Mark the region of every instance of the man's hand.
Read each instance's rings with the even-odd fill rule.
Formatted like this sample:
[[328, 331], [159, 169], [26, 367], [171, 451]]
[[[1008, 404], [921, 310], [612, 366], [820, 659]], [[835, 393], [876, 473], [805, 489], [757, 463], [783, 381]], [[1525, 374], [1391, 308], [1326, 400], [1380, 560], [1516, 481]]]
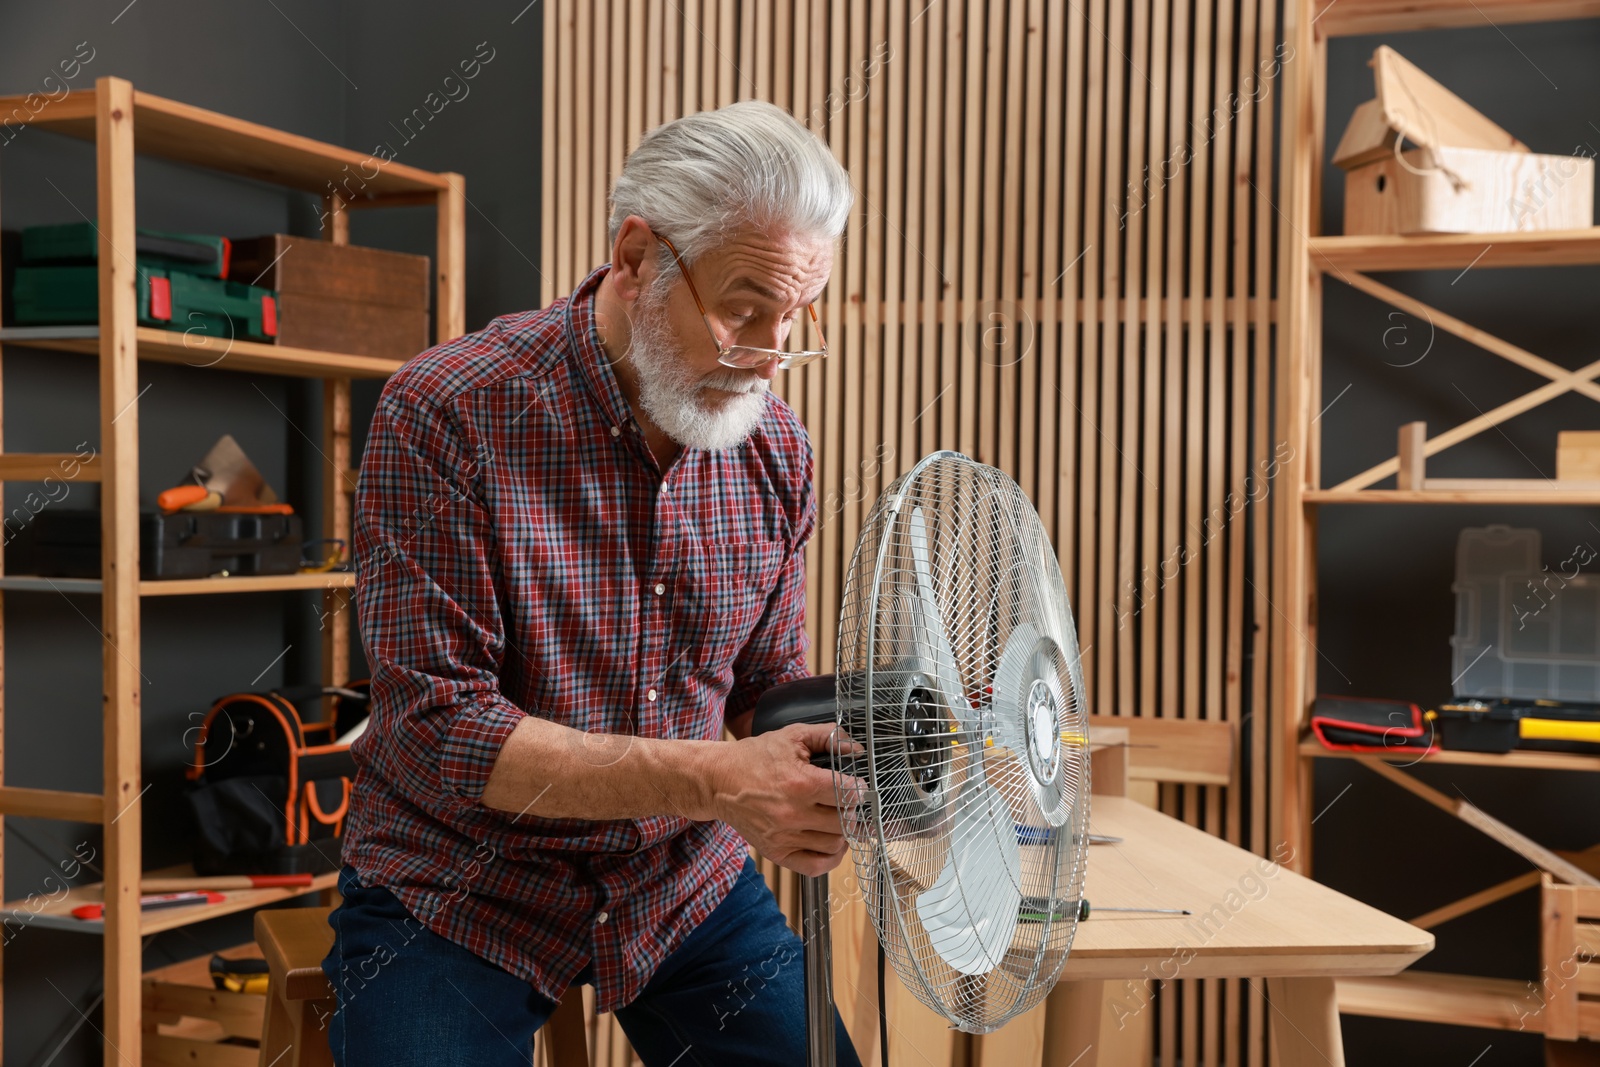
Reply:
[[[840, 863], [848, 846], [842, 832], [835, 778], [840, 777], [847, 788], [859, 790], [865, 787], [860, 779], [815, 767], [808, 762], [815, 752], [829, 752], [836, 727], [828, 724], [795, 724], [774, 732], [721, 744], [712, 765], [711, 801], [716, 817], [732, 825], [759, 853], [786, 868], [811, 877], [827, 873]], [[842, 739], [839, 746], [841, 753], [864, 752], [861, 745]]]

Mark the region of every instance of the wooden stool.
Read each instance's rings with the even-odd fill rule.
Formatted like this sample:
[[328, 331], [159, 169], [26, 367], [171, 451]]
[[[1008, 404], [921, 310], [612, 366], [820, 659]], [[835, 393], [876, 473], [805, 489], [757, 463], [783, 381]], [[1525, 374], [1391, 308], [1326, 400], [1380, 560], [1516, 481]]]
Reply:
[[[328, 923], [329, 907], [257, 911], [254, 922], [255, 935], [269, 966], [270, 981], [259, 1062], [262, 1067], [330, 1067], [333, 1063], [327, 1040], [326, 1022], [338, 1006], [335, 995], [320, 966], [333, 945], [333, 932]], [[569, 990], [541, 1032], [547, 1062], [553, 1067], [588, 1067], [583, 1000], [580, 986]]]
[[327, 923], [331, 908], [259, 910], [254, 917], [254, 933], [269, 967], [269, 984], [259, 1063], [263, 1067], [332, 1067], [325, 1025], [338, 1003], [320, 965], [333, 945], [333, 931]]

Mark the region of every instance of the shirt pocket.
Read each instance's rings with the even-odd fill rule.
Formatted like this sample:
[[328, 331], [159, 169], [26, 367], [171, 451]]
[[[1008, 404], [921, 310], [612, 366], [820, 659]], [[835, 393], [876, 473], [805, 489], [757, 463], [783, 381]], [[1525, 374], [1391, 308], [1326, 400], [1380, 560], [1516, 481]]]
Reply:
[[746, 541], [742, 542], [707, 542], [702, 545], [702, 558], [693, 581], [694, 587], [685, 616], [685, 638], [695, 649], [700, 666], [718, 670], [731, 666], [765, 611], [767, 600], [778, 580], [787, 554], [787, 544], [781, 541]]

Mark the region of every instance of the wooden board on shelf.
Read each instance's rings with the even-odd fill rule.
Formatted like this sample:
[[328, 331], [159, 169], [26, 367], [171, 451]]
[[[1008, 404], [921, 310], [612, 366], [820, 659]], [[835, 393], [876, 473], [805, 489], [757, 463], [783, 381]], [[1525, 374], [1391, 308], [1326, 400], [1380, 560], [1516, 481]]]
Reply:
[[1336, 274], [1342, 270], [1379, 272], [1444, 269], [1588, 265], [1600, 263], [1600, 227], [1577, 230], [1495, 234], [1351, 235], [1314, 237], [1307, 240], [1311, 267]]
[[[1443, 764], [1497, 767], [1508, 769], [1543, 770], [1600, 771], [1600, 756], [1576, 753], [1517, 750], [1503, 754], [1437, 749], [1431, 754], [1420, 758], [1421, 764]], [[1300, 755], [1313, 758], [1369, 758], [1375, 756], [1389, 762], [1412, 764], [1420, 759], [1416, 752], [1396, 752], [1392, 754], [1340, 752], [1328, 749], [1315, 740], [1307, 740], [1300, 744]]]
[[[321, 194], [331, 187], [349, 188], [352, 201], [371, 200], [390, 194], [436, 193], [447, 186], [439, 174], [225, 115], [144, 92], [133, 91], [134, 152], [205, 167]], [[0, 96], [0, 127], [24, 124], [12, 116], [26, 115], [26, 124], [91, 141], [95, 139], [96, 98], [113, 79], [101, 78], [92, 89], [80, 89], [34, 113], [24, 103], [26, 95]]]
[[1600, 17], [1600, 0], [1314, 0], [1314, 20], [1319, 33], [1328, 37], [1458, 27], [1500, 26], [1504, 24]]
[[[196, 368], [314, 378], [386, 378], [401, 367], [403, 360], [314, 350], [239, 340], [231, 340], [149, 327], [137, 327], [138, 359], [191, 366]], [[37, 348], [83, 354], [97, 354], [99, 349], [98, 331], [86, 335], [82, 328], [63, 327], [60, 336], [51, 336], [33, 328], [26, 333], [0, 329], [0, 341]]]
[[[148, 911], [141, 915], [140, 936], [146, 935], [330, 889], [337, 884], [337, 872], [315, 876], [310, 887], [252, 889], [227, 891], [222, 902]], [[36, 900], [8, 900], [0, 909], [0, 920], [9, 931], [36, 927], [99, 934], [104, 930], [104, 921], [73, 918], [71, 910], [81, 905], [104, 902], [101, 882], [72, 887], [54, 900], [41, 893]], [[180, 877], [194, 875], [191, 865], [179, 865], [148, 872], [150, 877]]]
[[[238, 576], [167, 580], [144, 580], [139, 583], [140, 597], [159, 596], [354, 588], [354, 572], [327, 572], [322, 573], [255, 576]], [[102, 590], [101, 579], [51, 577], [32, 575], [0, 575], [0, 590], [86, 594], [99, 594]]]
[[1304, 491], [1302, 497], [1307, 504], [1486, 504], [1543, 506], [1552, 505], [1600, 505], [1600, 489], [1542, 488], [1513, 489], [1507, 488], [1448, 489], [1434, 488], [1399, 490], [1370, 489], [1352, 490], [1322, 489]]

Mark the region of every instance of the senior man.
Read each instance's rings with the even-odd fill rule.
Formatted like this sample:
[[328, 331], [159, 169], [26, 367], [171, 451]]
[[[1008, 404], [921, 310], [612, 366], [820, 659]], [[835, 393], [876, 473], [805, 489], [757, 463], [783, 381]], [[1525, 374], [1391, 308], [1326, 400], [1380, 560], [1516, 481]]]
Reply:
[[[413, 358], [386, 383], [370, 430], [355, 507], [356, 605], [372, 676], [372, 724], [354, 746], [360, 769], [347, 816], [334, 948], [323, 964], [340, 1002], [327, 1024], [335, 1060], [343, 1065], [527, 1064], [533, 1036], [571, 985], [589, 983], [648, 1065], [804, 1062], [803, 954], [745, 846], [807, 876], [832, 870], [845, 854], [833, 775], [807, 762], [829, 742], [822, 725], [749, 737], [753, 706], [766, 687], [805, 675], [803, 552], [816, 524], [812, 450], [797, 416], [767, 390], [775, 374], [827, 351], [812, 308], [825, 286], [853, 197], [847, 176], [825, 146], [782, 110], [747, 101], [673, 121], [647, 134], [627, 160], [611, 191], [610, 259], [550, 308], [508, 316]], [[836, 1018], [840, 1063], [859, 1062]]]

